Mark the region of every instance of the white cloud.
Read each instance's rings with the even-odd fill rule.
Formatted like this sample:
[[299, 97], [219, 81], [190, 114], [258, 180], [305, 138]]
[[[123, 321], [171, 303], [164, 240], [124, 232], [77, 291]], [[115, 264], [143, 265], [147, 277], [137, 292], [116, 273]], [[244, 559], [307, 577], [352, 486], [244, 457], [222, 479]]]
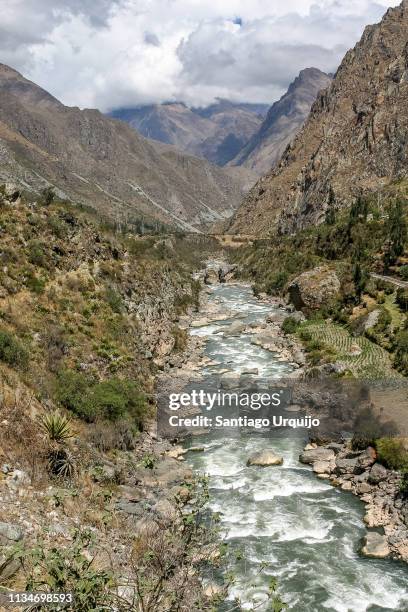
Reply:
[[236, 100], [273, 102], [302, 68], [313, 65], [326, 71], [334, 71], [346, 50], [358, 40], [365, 25], [379, 20], [386, 7], [398, 4], [395, 0], [287, 0], [223, 0], [222, 4], [208, 0], [7, 0], [0, 27], [0, 60], [18, 69], [67, 104], [90, 107], [109, 108], [178, 99], [191, 104], [209, 104], [218, 96]]

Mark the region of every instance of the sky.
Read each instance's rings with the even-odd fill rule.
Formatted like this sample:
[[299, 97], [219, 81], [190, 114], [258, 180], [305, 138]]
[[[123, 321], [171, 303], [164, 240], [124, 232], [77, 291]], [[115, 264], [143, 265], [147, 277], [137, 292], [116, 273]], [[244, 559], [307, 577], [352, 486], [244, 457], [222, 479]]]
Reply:
[[190, 106], [206, 106], [221, 98], [241, 102], [272, 103], [282, 95], [302, 68], [314, 66], [326, 72], [335, 72], [346, 51], [358, 41], [366, 25], [379, 21], [387, 8], [399, 4], [399, 0], [111, 0], [1, 0], [0, 43], [0, 61], [18, 70], [68, 105], [84, 108], [98, 108], [102, 111], [168, 101], [181, 101]]

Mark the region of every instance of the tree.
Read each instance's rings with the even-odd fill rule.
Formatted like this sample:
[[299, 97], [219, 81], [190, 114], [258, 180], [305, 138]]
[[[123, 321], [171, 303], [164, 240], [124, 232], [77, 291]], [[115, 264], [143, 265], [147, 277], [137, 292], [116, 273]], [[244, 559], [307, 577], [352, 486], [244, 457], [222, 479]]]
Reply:
[[384, 255], [384, 263], [386, 267], [395, 262], [397, 258], [403, 254], [407, 240], [408, 231], [407, 226], [407, 221], [404, 212], [404, 204], [399, 200], [395, 201], [390, 210], [387, 226], [387, 236], [388, 246]]
[[363, 272], [359, 263], [356, 263], [353, 270], [353, 281], [354, 283], [356, 296], [359, 303], [361, 300], [361, 296], [364, 290], [366, 283], [366, 276], [364, 272]]
[[334, 225], [336, 221], [335, 208], [335, 197], [334, 192], [332, 187], [330, 186], [329, 192], [328, 203], [327, 205], [325, 221], [327, 225]]

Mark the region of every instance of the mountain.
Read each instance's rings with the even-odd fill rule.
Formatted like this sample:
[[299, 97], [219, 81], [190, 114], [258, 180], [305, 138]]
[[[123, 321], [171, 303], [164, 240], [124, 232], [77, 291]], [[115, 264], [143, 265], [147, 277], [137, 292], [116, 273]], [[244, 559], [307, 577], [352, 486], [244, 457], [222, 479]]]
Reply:
[[345, 56], [330, 87], [319, 95], [303, 128], [294, 141], [286, 150], [277, 167], [257, 182], [232, 220], [229, 231], [233, 233], [267, 235], [276, 231], [289, 232], [323, 221], [329, 204], [337, 209], [348, 206], [358, 194], [368, 194], [397, 181], [406, 180], [408, 173], [408, 0], [404, 0], [400, 6], [388, 10], [380, 23], [366, 28], [360, 41]]
[[248, 184], [248, 173], [237, 174], [212, 165], [205, 161], [181, 153], [174, 148], [142, 137], [127, 124], [107, 117], [96, 110], [81, 110], [67, 107], [36, 85], [8, 66], [0, 64], [0, 181], [10, 181], [39, 194], [45, 187], [52, 186], [60, 197], [94, 207], [112, 218], [130, 222], [142, 217], [149, 221], [155, 220], [189, 231], [196, 231], [202, 226], [224, 218], [230, 214], [242, 198], [244, 184]]
[[259, 129], [231, 162], [230, 165], [246, 166], [261, 176], [267, 173], [281, 157], [286, 147], [294, 138], [306, 119], [319, 91], [326, 88], [331, 83], [331, 78], [316, 68], [308, 68], [301, 71], [297, 78], [292, 82], [287, 91], [278, 101], [273, 104]]
[[175, 146], [182, 151], [204, 158], [219, 165], [224, 165], [235, 156], [259, 128], [267, 109], [267, 105], [257, 104], [234, 103], [226, 100], [219, 100], [217, 103], [205, 108], [195, 108], [191, 109], [181, 103], [172, 103], [158, 104], [126, 109], [118, 109], [111, 112], [108, 116], [120, 119], [127, 122], [144, 136]]

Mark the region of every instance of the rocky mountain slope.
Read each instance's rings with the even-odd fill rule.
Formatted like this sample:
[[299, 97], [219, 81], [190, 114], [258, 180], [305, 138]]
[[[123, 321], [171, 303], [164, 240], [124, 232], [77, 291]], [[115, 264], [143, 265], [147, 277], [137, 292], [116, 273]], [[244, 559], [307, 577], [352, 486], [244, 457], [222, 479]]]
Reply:
[[303, 128], [293, 143], [288, 147], [276, 168], [256, 184], [231, 223], [230, 230], [235, 233], [266, 235], [277, 230], [288, 232], [323, 221], [328, 205], [337, 208], [346, 207], [359, 194], [369, 193], [398, 180], [405, 180], [407, 176], [408, 113], [406, 104], [408, 92], [408, 1], [404, 0], [399, 7], [389, 9], [380, 23], [366, 28], [360, 42], [346, 54], [330, 87], [319, 95]]
[[155, 220], [188, 231], [194, 231], [203, 226], [228, 216], [240, 201], [248, 175], [231, 174], [209, 163], [181, 153], [173, 148], [145, 139], [124, 123], [106, 117], [96, 110], [82, 110], [66, 107], [48, 93], [6, 65], [0, 65], [0, 180], [16, 182], [22, 187], [39, 194], [45, 187], [52, 186], [60, 197], [94, 207], [112, 217], [130, 223], [143, 218], [151, 222]]
[[297, 78], [292, 82], [287, 91], [278, 101], [273, 104], [261, 126], [230, 164], [244, 166], [253, 170], [261, 176], [267, 173], [281, 157], [286, 147], [294, 138], [306, 119], [319, 91], [326, 88], [331, 82], [330, 77], [316, 68], [308, 68], [301, 71]]
[[127, 122], [144, 136], [169, 144], [175, 145], [180, 150], [208, 160], [219, 165], [223, 165], [230, 161], [247, 142], [259, 128], [267, 109], [267, 105], [245, 104], [234, 103], [226, 100], [221, 101], [206, 108], [191, 109], [181, 103], [156, 104], [137, 108], [123, 109], [118, 109], [110, 113], [110, 116]]

